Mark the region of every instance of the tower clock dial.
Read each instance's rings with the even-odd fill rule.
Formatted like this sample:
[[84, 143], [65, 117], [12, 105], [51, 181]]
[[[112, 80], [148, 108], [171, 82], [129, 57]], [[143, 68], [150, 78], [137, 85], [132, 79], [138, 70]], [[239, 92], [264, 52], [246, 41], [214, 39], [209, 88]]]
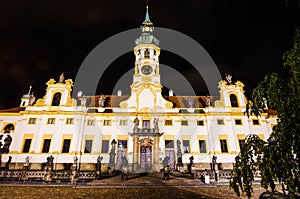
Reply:
[[153, 68], [149, 65], [145, 65], [143, 66], [142, 66], [141, 70], [142, 74], [146, 75], [150, 75], [153, 71]]

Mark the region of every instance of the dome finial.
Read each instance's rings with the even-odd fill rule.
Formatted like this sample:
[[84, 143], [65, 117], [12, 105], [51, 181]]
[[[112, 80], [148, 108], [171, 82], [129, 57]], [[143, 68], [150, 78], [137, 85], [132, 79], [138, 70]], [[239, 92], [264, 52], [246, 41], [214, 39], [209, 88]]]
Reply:
[[149, 4], [148, 0], [146, 2], [146, 12], [145, 19], [141, 26], [142, 30], [142, 32], [153, 32], [154, 28], [153, 24], [150, 20], [149, 13]]

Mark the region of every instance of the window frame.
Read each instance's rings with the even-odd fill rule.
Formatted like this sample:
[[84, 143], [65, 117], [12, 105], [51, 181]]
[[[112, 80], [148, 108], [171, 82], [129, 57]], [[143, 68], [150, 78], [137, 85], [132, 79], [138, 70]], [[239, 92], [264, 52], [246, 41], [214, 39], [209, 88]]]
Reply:
[[[101, 145], [101, 153], [108, 153], [109, 153], [109, 140], [102, 140]], [[104, 152], [103, 148], [104, 150], [104, 141], [107, 142], [107, 152], [106, 151], [106, 149]]]
[[[93, 140], [91, 139], [86, 139], [85, 142], [84, 149], [84, 153], [92, 153], [93, 147], [92, 149], [93, 145]], [[86, 143], [91, 143], [89, 145]], [[88, 145], [88, 149], [87, 147]]]
[[[71, 139], [67, 138], [68, 139], [63, 139], [62, 150], [61, 148], [61, 153], [70, 153], [71, 141]], [[67, 151], [63, 150], [65, 149], [65, 141], [66, 141], [69, 140], [69, 144], [68, 149]]]
[[173, 120], [172, 119], [169, 119], [165, 120], [165, 126], [173, 126]]
[[66, 120], [65, 124], [69, 125], [73, 125], [74, 123], [74, 118], [66, 118]]
[[[217, 125], [225, 125], [224, 119], [217, 119]], [[221, 121], [222, 121], [222, 122], [221, 123]]]
[[[190, 148], [190, 140], [182, 140], [183, 146], [183, 153], [191, 153]], [[185, 144], [188, 143], [188, 145]]]
[[[201, 140], [198, 140], [199, 145], [199, 149], [200, 153], [207, 153], [206, 140], [205, 140], [199, 139]], [[204, 151], [203, 148], [200, 146], [205, 146], [204, 147]], [[203, 142], [202, 145], [201, 144], [200, 142]]]
[[[49, 153], [52, 141], [53, 140], [49, 138], [45, 138], [44, 140], [43, 138], [43, 143], [41, 153]], [[50, 141], [48, 142], [50, 143], [45, 146], [46, 141]]]
[[47, 123], [48, 124], [52, 125], [55, 124], [56, 120], [56, 118], [48, 118]]
[[89, 126], [95, 126], [96, 124], [96, 120], [94, 119], [87, 119], [87, 121], [86, 125]]
[[[235, 125], [243, 125], [242, 120], [243, 119], [235, 119]], [[240, 121], [240, 123], [237, 123], [237, 121]]]
[[112, 124], [112, 120], [108, 119], [109, 120], [103, 120], [103, 126], [111, 126]]
[[[23, 148], [22, 149], [22, 153], [29, 153], [30, 151], [32, 140], [31, 138], [26, 138], [24, 141]], [[30, 140], [29, 147], [28, 146], [28, 151], [25, 151], [25, 148], [27, 148], [26, 145], [27, 142], [25, 141]]]
[[181, 126], [188, 126], [189, 124], [188, 120], [181, 120]]
[[29, 124], [33, 125], [37, 123], [37, 118], [36, 117], [34, 118], [29, 118], [28, 120], [28, 124]]
[[227, 144], [227, 139], [220, 139], [219, 143], [220, 141], [220, 145], [221, 151], [223, 153], [229, 153], [228, 142]]

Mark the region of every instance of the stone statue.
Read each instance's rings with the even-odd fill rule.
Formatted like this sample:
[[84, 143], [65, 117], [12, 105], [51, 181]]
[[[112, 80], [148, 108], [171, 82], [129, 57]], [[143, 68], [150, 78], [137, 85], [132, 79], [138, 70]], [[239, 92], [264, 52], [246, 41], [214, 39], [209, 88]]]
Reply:
[[188, 102], [188, 106], [189, 108], [193, 108], [193, 104], [194, 104], [193, 100], [189, 95]]
[[206, 106], [211, 106], [211, 100], [209, 96], [207, 95], [205, 99], [206, 101], [205, 102]]
[[193, 159], [194, 161], [194, 157], [192, 156], [188, 159], [190, 160], [190, 164], [193, 165], [194, 164]]
[[104, 95], [100, 95], [99, 98], [99, 102], [98, 100], [99, 107], [104, 107], [105, 97]]
[[122, 96], [122, 90], [118, 90], [117, 92], [117, 96]]
[[46, 168], [48, 170], [53, 170], [53, 163], [54, 157], [51, 155], [47, 157]]
[[218, 172], [219, 174], [218, 167], [217, 158], [218, 157], [214, 156], [212, 158], [212, 169], [215, 175], [215, 181], [218, 181]]
[[166, 156], [162, 162], [162, 163], [164, 167], [168, 167], [169, 165], [169, 160], [170, 160], [169, 156]]
[[101, 162], [103, 159], [103, 157], [99, 156], [98, 155], [96, 166], [96, 180], [99, 180], [101, 177]]
[[34, 103], [36, 99], [35, 95], [34, 97], [34, 92], [32, 92], [32, 94], [30, 96], [29, 100], [29, 104], [31, 107]]
[[77, 97], [80, 98], [83, 96], [83, 93], [80, 89], [77, 94]]
[[133, 132], [138, 132], [139, 120], [137, 117], [134, 119], [134, 125]]
[[228, 74], [225, 74], [227, 83], [230, 84], [232, 84], [232, 76]]
[[81, 106], [86, 106], [86, 99], [84, 95], [82, 96], [84, 97], [80, 98]]
[[25, 159], [24, 167], [27, 167], [28, 168], [30, 163], [29, 162], [29, 157], [28, 155]]
[[109, 168], [114, 168], [115, 166], [115, 159], [116, 153], [115, 153], [117, 141], [116, 143], [115, 139], [113, 139], [111, 143], [111, 146], [112, 144], [111, 150], [109, 154], [109, 165], [108, 163]]
[[12, 156], [9, 156], [9, 158], [5, 165], [5, 169], [9, 169], [9, 166], [11, 162], [12, 158]]
[[[76, 155], [73, 159], [73, 167], [76, 167], [77, 168], [78, 160], [77, 156]], [[77, 170], [77, 169], [76, 169], [76, 170]]]
[[63, 83], [65, 78], [64, 77], [64, 73], [62, 73], [59, 78], [59, 82], [57, 83]]
[[153, 124], [154, 122], [154, 128], [155, 132], [159, 132], [159, 125], [158, 127], [159, 118], [154, 118]]

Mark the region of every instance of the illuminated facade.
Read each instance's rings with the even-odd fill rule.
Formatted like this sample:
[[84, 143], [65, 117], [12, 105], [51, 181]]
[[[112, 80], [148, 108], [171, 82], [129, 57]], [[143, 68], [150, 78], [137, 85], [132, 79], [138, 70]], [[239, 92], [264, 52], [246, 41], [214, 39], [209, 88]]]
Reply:
[[263, 112], [262, 117], [249, 116], [245, 114], [247, 100], [244, 95], [243, 84], [239, 81], [233, 83], [224, 80], [219, 83], [220, 96], [216, 97], [208, 96], [173, 96], [171, 91], [168, 96], [162, 96], [159, 69], [159, 59], [160, 53], [159, 42], [152, 34], [154, 27], [147, 10], [146, 17], [142, 25], [142, 34], [135, 42], [134, 52], [136, 59], [130, 96], [84, 96], [80, 92], [77, 99], [73, 99], [71, 94], [73, 83], [71, 79], [65, 80], [62, 75], [57, 82], [53, 79], [48, 80], [45, 96], [34, 103], [30, 92], [22, 97], [20, 107], [0, 111], [0, 126], [3, 132], [9, 128], [12, 141], [9, 154], [2, 154], [2, 165], [12, 156], [10, 169], [22, 169], [26, 156], [29, 156], [30, 164], [30, 169], [41, 169], [48, 156], [52, 155], [54, 159], [54, 170], [70, 169], [74, 156], [78, 157], [81, 170], [94, 170], [98, 156], [103, 156], [103, 170], [110, 168], [120, 169], [122, 156], [126, 156], [133, 171], [159, 171], [162, 166], [162, 161], [166, 156], [170, 157], [169, 166], [175, 169], [180, 156], [186, 168], [190, 156], [194, 157], [195, 167], [201, 169], [210, 169], [211, 158], [215, 155], [224, 168], [231, 168], [235, 157], [240, 151], [245, 139], [248, 134], [256, 134], [265, 141], [272, 131], [272, 127], [276, 124], [276, 117]]

